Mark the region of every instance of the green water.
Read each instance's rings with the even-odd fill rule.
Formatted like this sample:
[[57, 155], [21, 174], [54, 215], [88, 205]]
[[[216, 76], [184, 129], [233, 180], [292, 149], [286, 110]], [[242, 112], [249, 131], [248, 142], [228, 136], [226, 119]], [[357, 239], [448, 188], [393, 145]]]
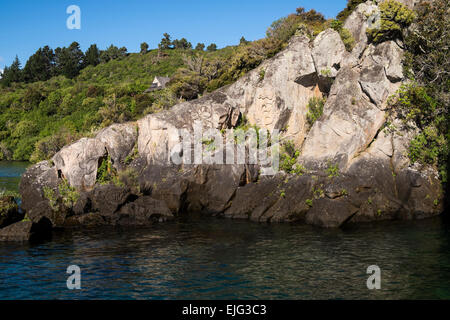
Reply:
[[20, 177], [24, 173], [26, 169], [30, 164], [29, 162], [20, 162], [4, 161], [0, 161], [0, 190], [16, 191], [17, 192], [19, 188]]

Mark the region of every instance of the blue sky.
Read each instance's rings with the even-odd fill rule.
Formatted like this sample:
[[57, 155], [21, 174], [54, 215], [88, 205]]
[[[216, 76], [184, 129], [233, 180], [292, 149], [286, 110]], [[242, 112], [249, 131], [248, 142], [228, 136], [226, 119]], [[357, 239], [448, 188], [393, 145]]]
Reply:
[[[17, 54], [23, 66], [27, 59], [40, 47], [47, 45], [53, 48], [60, 46], [67, 46], [74, 41], [79, 42], [83, 51], [95, 42], [101, 50], [112, 44], [119, 47], [126, 46], [129, 52], [138, 52], [140, 43], [147, 42], [151, 48], [156, 48], [164, 32], [169, 33], [173, 39], [185, 37], [194, 45], [199, 42], [208, 44], [214, 42], [220, 47], [238, 43], [241, 36], [253, 40], [264, 37], [266, 29], [274, 20], [294, 12], [296, 8], [302, 6], [308, 10], [313, 8], [321, 12], [328, 18], [335, 17], [345, 6], [348, 0], [178, 0], [65, 0], [0, 0], [0, 70], [6, 65], [10, 65]], [[81, 30], [68, 30], [65, 22], [69, 16], [66, 12], [66, 8], [71, 5], [78, 5], [81, 10]]]

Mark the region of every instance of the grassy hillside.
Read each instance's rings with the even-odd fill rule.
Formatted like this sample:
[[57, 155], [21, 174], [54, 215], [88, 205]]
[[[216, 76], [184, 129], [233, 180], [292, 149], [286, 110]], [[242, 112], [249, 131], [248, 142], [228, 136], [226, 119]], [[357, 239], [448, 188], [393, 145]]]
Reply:
[[[112, 123], [130, 121], [171, 106], [178, 101], [176, 96], [168, 89], [147, 94], [143, 93], [151, 84], [155, 76], [173, 76], [176, 71], [186, 66], [182, 58], [190, 52], [176, 49], [159, 53], [157, 49], [144, 55], [132, 54], [121, 60], [114, 60], [94, 67], [90, 66], [82, 70], [79, 76], [73, 79], [68, 79], [63, 76], [56, 77], [44, 82], [26, 83], [15, 83], [10, 87], [0, 89], [0, 160], [29, 160], [36, 161], [50, 157], [65, 144], [91, 132]], [[200, 53], [206, 57], [221, 56], [225, 59], [232, 54], [233, 48], [227, 48], [217, 52]]]

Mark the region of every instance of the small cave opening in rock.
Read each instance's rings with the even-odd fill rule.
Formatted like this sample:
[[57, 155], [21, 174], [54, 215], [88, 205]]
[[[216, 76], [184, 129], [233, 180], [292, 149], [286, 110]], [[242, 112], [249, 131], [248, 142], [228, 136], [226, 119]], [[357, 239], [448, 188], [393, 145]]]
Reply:
[[314, 88], [314, 89], [318, 88], [321, 93], [325, 96], [327, 97], [328, 96], [331, 89], [331, 87], [333, 83], [333, 79], [331, 78], [318, 75], [317, 72], [315, 72], [310, 74], [302, 76], [296, 79], [295, 82], [305, 87], [310, 88]]

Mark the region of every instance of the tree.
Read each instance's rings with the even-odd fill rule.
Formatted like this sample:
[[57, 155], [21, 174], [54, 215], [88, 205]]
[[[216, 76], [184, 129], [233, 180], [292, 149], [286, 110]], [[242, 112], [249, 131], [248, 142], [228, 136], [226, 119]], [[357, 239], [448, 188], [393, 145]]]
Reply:
[[96, 45], [97, 44], [92, 44], [85, 53], [84, 66], [88, 66], [90, 65], [95, 66], [99, 64], [100, 62], [100, 52]]
[[179, 40], [178, 39], [174, 40], [172, 44], [175, 49], [182, 49], [186, 50], [188, 49], [192, 49], [192, 45], [191, 43], [186, 40], [188, 39], [183, 38]]
[[79, 44], [77, 42], [73, 42], [68, 48], [61, 48], [63, 49], [58, 48], [55, 50], [57, 69], [60, 73], [68, 78], [73, 78], [77, 76], [82, 68], [83, 67], [84, 55], [80, 48]]
[[195, 48], [195, 50], [200, 51], [204, 51], [205, 47], [205, 44], [203, 43], [198, 43]]
[[144, 43], [141, 43], [140, 48], [140, 54], [146, 54], [148, 52], [149, 46], [146, 42], [142, 42]]
[[245, 45], [249, 43], [250, 42], [246, 40], [245, 37], [241, 37], [240, 41], [240, 45]]
[[36, 53], [31, 56], [28, 60], [23, 70], [23, 80], [27, 82], [44, 81], [48, 80], [54, 75], [55, 55], [52, 49], [47, 46], [43, 48], [39, 48]]
[[17, 55], [16, 55], [15, 59], [13, 62], [10, 67], [5, 67], [3, 72], [2, 79], [1, 79], [4, 86], [8, 86], [12, 83], [14, 82], [18, 82], [22, 81], [22, 71], [20, 67], [21, 65]]
[[107, 50], [101, 52], [100, 57], [101, 62], [105, 63], [111, 60], [117, 59], [121, 59], [127, 55], [127, 50], [125, 47], [119, 48], [111, 44], [110, 47], [109, 46]]
[[164, 33], [163, 36], [163, 38], [158, 46], [160, 50], [172, 49], [172, 44], [171, 37], [168, 33]]
[[207, 51], [212, 52], [217, 50], [217, 45], [213, 43], [211, 44], [207, 47]]
[[305, 13], [305, 9], [304, 7], [300, 7], [296, 9], [296, 13], [297, 15], [301, 15]]

